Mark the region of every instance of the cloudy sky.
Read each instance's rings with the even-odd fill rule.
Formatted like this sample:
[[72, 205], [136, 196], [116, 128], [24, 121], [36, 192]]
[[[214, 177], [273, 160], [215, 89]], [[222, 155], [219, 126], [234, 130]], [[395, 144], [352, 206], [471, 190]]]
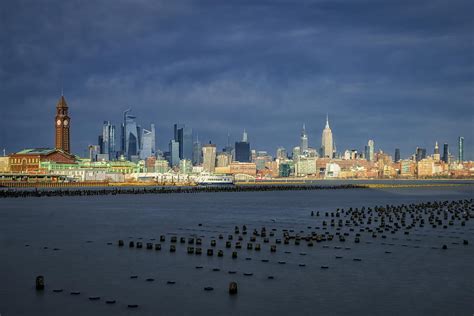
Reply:
[[131, 105], [141, 126], [156, 125], [158, 147], [165, 150], [172, 135], [172, 123], [179, 122], [192, 127], [203, 141], [225, 145], [228, 131], [233, 140], [240, 138], [244, 127], [248, 132], [252, 148], [274, 152], [277, 146], [292, 147], [298, 144], [302, 123], [306, 124], [311, 147], [319, 147], [327, 112], [338, 151], [363, 148], [368, 139], [375, 139], [376, 148], [393, 154], [395, 146], [401, 148], [402, 156], [409, 156], [418, 145], [432, 152], [435, 141], [450, 143], [451, 153], [456, 153], [456, 140], [459, 135], [465, 136], [466, 158], [474, 159], [474, 19], [474, 0], [395, 0], [315, 0], [215, 0], [203, 1], [181, 0], [105, 0], [101, 1], [71, 0], [45, 1], [1, 0], [0, 6], [0, 147], [12, 152], [27, 147], [53, 147], [55, 105], [63, 88], [71, 113], [73, 152], [83, 154], [87, 145], [96, 143], [104, 119], [119, 124], [122, 112]]

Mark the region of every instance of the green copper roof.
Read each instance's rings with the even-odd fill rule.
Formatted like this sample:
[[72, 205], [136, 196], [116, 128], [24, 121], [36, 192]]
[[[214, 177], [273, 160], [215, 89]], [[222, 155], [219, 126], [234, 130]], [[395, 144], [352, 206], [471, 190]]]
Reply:
[[51, 153], [55, 151], [57, 149], [51, 148], [34, 148], [30, 149], [25, 149], [19, 152], [16, 153], [19, 154], [23, 154], [40, 155], [46, 155]]

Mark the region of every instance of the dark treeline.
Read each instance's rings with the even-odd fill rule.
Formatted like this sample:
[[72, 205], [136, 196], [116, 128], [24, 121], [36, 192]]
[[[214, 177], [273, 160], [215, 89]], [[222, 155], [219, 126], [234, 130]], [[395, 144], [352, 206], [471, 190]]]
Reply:
[[0, 198], [40, 197], [84, 196], [112, 195], [127, 194], [161, 194], [184, 193], [201, 193], [224, 192], [242, 192], [269, 191], [322, 190], [351, 189], [369, 188], [364, 185], [345, 184], [345, 185], [322, 186], [316, 185], [267, 185], [263, 186], [259, 185], [231, 186], [208, 186], [186, 187], [159, 187], [123, 188], [84, 189], [76, 189], [30, 190], [6, 189], [0, 191]]

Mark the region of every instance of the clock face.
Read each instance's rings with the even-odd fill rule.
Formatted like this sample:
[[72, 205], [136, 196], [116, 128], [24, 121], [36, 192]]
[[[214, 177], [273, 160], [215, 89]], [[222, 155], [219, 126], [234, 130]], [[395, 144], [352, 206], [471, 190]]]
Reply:
[[68, 121], [66, 119], [63, 124], [66, 126], [68, 125]]
[[58, 127], [59, 126], [61, 125], [61, 121], [58, 119], [56, 123], [57, 123]]

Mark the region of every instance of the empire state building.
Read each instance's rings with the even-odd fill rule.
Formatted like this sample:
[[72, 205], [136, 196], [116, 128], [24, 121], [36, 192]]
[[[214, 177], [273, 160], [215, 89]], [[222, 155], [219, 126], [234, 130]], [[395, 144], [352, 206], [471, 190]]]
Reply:
[[333, 158], [333, 139], [332, 132], [329, 126], [328, 115], [326, 119], [326, 124], [322, 134], [321, 151], [322, 157], [326, 157]]

